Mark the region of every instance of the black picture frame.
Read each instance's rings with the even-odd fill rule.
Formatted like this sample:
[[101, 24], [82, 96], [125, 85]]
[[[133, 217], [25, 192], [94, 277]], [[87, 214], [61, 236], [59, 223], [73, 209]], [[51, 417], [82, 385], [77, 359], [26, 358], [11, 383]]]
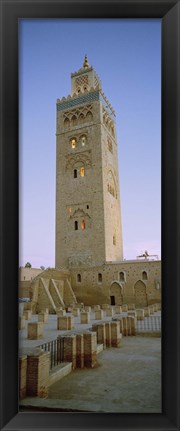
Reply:
[[[180, 361], [179, 357], [180, 345], [180, 296], [179, 292], [180, 280], [180, 227], [179, 223], [180, 215], [180, 153], [179, 149], [180, 113], [180, 0], [146, 0], [86, 1], [32, 0], [28, 1], [8, 0], [1, 0], [1, 103], [1, 141], [0, 145], [1, 177], [1, 218], [0, 249], [1, 281], [0, 317], [1, 339], [0, 348], [1, 368], [0, 385], [1, 407], [1, 430], [9, 430], [72, 430], [76, 429], [95, 430], [164, 430], [180, 430]], [[163, 402], [161, 414], [124, 414], [66, 413], [32, 412], [26, 413], [18, 412], [18, 304], [18, 234], [19, 230], [18, 203], [18, 188], [19, 184], [18, 175], [18, 19], [23, 18], [71, 18], [161, 18], [162, 22], [162, 259], [163, 319], [162, 342], [163, 351], [162, 360], [162, 386]]]

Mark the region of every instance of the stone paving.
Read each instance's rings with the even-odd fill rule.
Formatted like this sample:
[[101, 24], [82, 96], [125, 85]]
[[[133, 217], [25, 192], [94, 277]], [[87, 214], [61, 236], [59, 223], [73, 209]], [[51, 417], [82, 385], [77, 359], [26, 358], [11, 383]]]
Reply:
[[123, 337], [120, 348], [112, 348], [103, 350], [98, 356], [98, 363], [96, 367], [92, 369], [75, 370], [70, 374], [54, 384], [50, 386], [48, 398], [44, 399], [38, 398], [27, 398], [21, 401], [21, 407], [24, 411], [30, 406], [41, 410], [46, 409], [60, 411], [82, 411], [116, 413], [161, 413], [161, 339], [156, 337], [142, 337], [138, 336], [134, 337], [129, 337]]

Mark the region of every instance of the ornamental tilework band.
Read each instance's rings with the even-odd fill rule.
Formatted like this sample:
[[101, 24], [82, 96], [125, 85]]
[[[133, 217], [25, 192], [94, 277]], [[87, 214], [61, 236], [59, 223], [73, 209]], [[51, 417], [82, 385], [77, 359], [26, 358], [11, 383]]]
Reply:
[[82, 96], [80, 96], [74, 99], [61, 102], [57, 104], [57, 111], [60, 111], [66, 109], [71, 108], [78, 105], [90, 102], [99, 100], [99, 91], [95, 92], [92, 92]]

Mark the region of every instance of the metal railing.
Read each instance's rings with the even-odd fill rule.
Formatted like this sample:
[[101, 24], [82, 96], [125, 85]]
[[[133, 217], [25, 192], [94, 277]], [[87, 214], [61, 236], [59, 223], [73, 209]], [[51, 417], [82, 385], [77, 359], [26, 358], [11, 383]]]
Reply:
[[145, 317], [144, 320], [140, 321], [137, 321], [136, 330], [137, 334], [139, 332], [161, 332], [161, 316], [148, 316], [150, 317]]
[[38, 346], [38, 347], [42, 349], [46, 352], [49, 352], [50, 354], [50, 370], [58, 365], [64, 361], [64, 338], [58, 337], [58, 338], [49, 342], [44, 343]]

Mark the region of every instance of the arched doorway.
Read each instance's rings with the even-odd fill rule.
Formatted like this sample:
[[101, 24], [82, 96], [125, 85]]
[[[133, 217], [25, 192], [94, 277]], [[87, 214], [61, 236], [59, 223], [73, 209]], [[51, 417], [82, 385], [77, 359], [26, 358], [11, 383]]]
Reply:
[[135, 283], [134, 287], [135, 303], [136, 307], [142, 307], [147, 306], [147, 300], [146, 287], [144, 283], [140, 280]]
[[122, 288], [121, 284], [117, 281], [115, 281], [111, 284], [110, 291], [110, 301], [111, 305], [122, 305], [123, 303], [123, 299]]

